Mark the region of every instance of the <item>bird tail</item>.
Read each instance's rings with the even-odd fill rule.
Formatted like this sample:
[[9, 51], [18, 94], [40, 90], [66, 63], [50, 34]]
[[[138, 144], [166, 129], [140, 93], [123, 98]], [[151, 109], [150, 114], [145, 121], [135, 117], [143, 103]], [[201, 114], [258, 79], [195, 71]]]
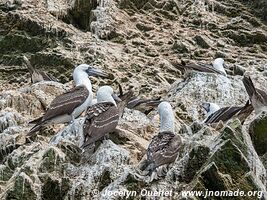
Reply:
[[30, 136], [32, 136], [35, 132], [39, 131], [42, 127], [42, 125], [41, 124], [37, 124], [32, 128], [31, 128], [27, 135]]
[[83, 149], [89, 146], [91, 143], [87, 142], [89, 141], [84, 141], [84, 142], [80, 148]]
[[245, 105], [244, 108], [251, 106], [251, 104], [249, 100], [248, 100]]
[[28, 133], [28, 136], [34, 135], [33, 134], [41, 129], [45, 124], [46, 123], [42, 121], [43, 117], [39, 117], [39, 118], [33, 120], [28, 123], [31, 124], [35, 124], [30, 130]]
[[248, 100], [244, 106], [244, 108], [243, 106], [237, 114], [236, 114], [242, 124], [244, 123], [247, 117], [251, 114], [254, 109], [252, 105], [249, 100]]
[[252, 81], [250, 77], [244, 76], [242, 82], [243, 80], [243, 83], [250, 98], [251, 98], [254, 93], [256, 93], [256, 90]]
[[249, 100], [248, 100], [244, 106], [242, 108], [239, 113], [241, 114], [244, 113], [249, 113], [249, 114], [253, 111], [253, 107]]
[[43, 117], [38, 117], [40, 118], [37, 118], [29, 122], [29, 124], [39, 124], [42, 120]]

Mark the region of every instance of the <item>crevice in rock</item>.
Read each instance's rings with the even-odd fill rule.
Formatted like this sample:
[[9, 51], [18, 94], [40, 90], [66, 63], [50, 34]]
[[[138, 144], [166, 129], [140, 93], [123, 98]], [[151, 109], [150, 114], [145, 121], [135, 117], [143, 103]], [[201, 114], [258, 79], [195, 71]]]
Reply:
[[22, 145], [15, 144], [14, 146], [13, 144], [8, 146], [7, 146], [1, 149], [0, 150], [0, 164], [3, 164], [5, 162], [5, 158], [15, 150], [21, 146]]
[[107, 170], [105, 170], [100, 178], [99, 184], [98, 189], [99, 187], [99, 191], [101, 191], [106, 187], [112, 182], [112, 180], [110, 176], [110, 172]]
[[67, 15], [63, 17], [62, 21], [63, 20], [66, 23], [74, 25], [77, 28], [84, 31], [90, 31], [90, 24], [92, 21], [93, 16], [92, 15], [91, 11], [97, 8], [98, 4], [98, 1], [96, 0], [88, 0], [90, 1], [84, 0], [76, 0], [72, 9], [69, 10]]
[[113, 142], [118, 145], [122, 145], [126, 143], [128, 143], [126, 142], [130, 140], [129, 139], [119, 134], [119, 132], [115, 132], [117, 131], [110, 133], [109, 135], [109, 139]]

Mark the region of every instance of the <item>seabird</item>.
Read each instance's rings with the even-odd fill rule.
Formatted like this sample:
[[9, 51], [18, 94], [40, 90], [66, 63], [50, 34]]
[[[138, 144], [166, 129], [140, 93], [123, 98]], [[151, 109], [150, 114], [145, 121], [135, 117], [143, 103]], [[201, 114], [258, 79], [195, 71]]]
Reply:
[[262, 111], [267, 111], [267, 94], [265, 91], [255, 88], [255, 87], [250, 77], [244, 76], [243, 79], [243, 83], [249, 96], [249, 98], [254, 109], [256, 114], [258, 114]]
[[158, 106], [162, 101], [161, 102], [160, 98], [152, 99], [142, 99], [138, 97], [134, 96], [130, 99], [130, 100], [127, 105], [127, 108], [132, 109], [138, 110], [142, 112], [147, 115], [154, 109], [154, 107]]
[[117, 107], [116, 101], [121, 101], [113, 91], [113, 89], [109, 86], [101, 86], [97, 92], [97, 103], [91, 106], [90, 106], [86, 112], [86, 118], [83, 126], [84, 142], [84, 143], [81, 148], [85, 148], [85, 147], [95, 143], [97, 141], [104, 137], [107, 134], [115, 130], [119, 120], [119, 111]]
[[59, 80], [52, 75], [48, 74], [47, 73], [43, 71], [39, 71], [36, 69], [34, 69], [29, 60], [26, 56], [23, 56], [23, 59], [31, 75], [31, 82], [34, 83], [35, 83], [43, 81], [52, 81], [59, 82]]
[[46, 125], [73, 122], [75, 118], [82, 114], [82, 112], [86, 110], [89, 105], [90, 105], [93, 98], [92, 88], [91, 83], [88, 76], [97, 76], [108, 77], [105, 73], [98, 69], [92, 67], [86, 64], [81, 64], [74, 69], [73, 75], [73, 79], [76, 87], [67, 92], [56, 97], [51, 103], [49, 107], [43, 116], [33, 121], [37, 124], [30, 130], [29, 135], [39, 130], [42, 126]]
[[175, 134], [174, 129], [174, 118], [173, 111], [171, 105], [167, 102], [164, 101], [159, 104], [158, 109], [159, 114], [160, 118], [160, 130], [158, 134], [152, 138], [152, 139], [147, 149], [147, 159], [144, 165], [141, 169], [143, 171], [148, 171], [151, 176], [152, 171], [153, 172], [159, 167], [165, 164], [169, 164], [173, 162], [174, 162], [178, 155], [179, 148], [181, 147], [182, 141], [180, 135]]
[[[115, 99], [117, 106], [117, 107], [119, 111], [119, 116], [122, 117], [124, 112], [124, 110], [127, 106], [128, 102], [129, 102], [133, 95], [133, 91], [134, 90], [130, 89], [125, 93], [123, 93], [122, 89], [119, 83], [119, 93], [118, 97], [119, 101], [118, 101]], [[93, 99], [90, 106], [97, 104], [97, 98], [96, 98], [94, 99]]]
[[181, 64], [173, 63], [172, 64], [177, 68], [180, 70], [184, 71], [189, 70], [197, 71], [202, 72], [209, 73], [213, 73], [222, 75], [227, 76], [227, 74], [224, 68], [224, 59], [222, 58], [217, 58], [213, 61], [212, 65], [205, 64], [201, 63], [196, 64], [192, 63], [190, 64], [186, 64], [183, 60]]
[[207, 114], [207, 116], [209, 116], [214, 113], [221, 108], [215, 103], [205, 102], [200, 105], [206, 110]]
[[253, 108], [249, 101], [244, 105], [246, 106], [236, 106], [224, 107], [219, 109], [218, 110], [219, 106], [213, 103], [203, 103], [202, 106], [208, 113], [208, 116], [204, 121], [205, 124], [210, 124], [217, 123], [221, 121], [223, 122], [227, 122], [229, 120], [234, 117], [237, 117], [241, 122], [243, 124], [246, 118], [250, 115], [253, 110]]
[[[123, 108], [123, 109], [126, 107], [130, 109], [133, 109], [138, 110], [142, 112], [147, 115], [157, 106], [162, 102], [160, 99], [161, 98], [151, 99], [142, 99], [136, 96], [134, 96], [133, 92], [134, 91], [130, 88], [125, 95], [120, 84], [119, 85], [119, 93], [120, 91], [119, 97], [122, 101], [121, 100], [120, 105], [123, 104], [125, 104]], [[120, 107], [119, 104], [118, 107]]]

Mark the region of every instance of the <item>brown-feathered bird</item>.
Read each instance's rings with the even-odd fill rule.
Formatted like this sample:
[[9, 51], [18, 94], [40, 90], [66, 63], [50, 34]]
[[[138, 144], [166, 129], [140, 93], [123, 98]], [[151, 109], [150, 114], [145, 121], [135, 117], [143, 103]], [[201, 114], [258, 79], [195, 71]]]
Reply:
[[59, 80], [52, 75], [50, 74], [45, 73], [47, 72], [36, 70], [38, 69], [34, 69], [29, 60], [26, 56], [23, 56], [23, 59], [31, 75], [31, 82], [34, 83], [40, 82], [43, 81], [52, 81], [59, 82]]
[[153, 172], [160, 166], [174, 162], [178, 155], [179, 150], [181, 146], [182, 142], [180, 135], [175, 134], [174, 131], [174, 117], [171, 105], [167, 102], [161, 102], [158, 107], [158, 111], [160, 116], [160, 131], [157, 135], [153, 137], [147, 149], [147, 159], [141, 169], [143, 171], [148, 171], [148, 174], [151, 174]]
[[[119, 85], [119, 93], [120, 91], [119, 97], [122, 101], [118, 105], [119, 109], [120, 109], [123, 111], [125, 107], [132, 109], [138, 110], [142, 112], [147, 115], [157, 106], [162, 102], [160, 99], [161, 98], [151, 99], [142, 99], [136, 96], [134, 96], [134, 93], [132, 89], [130, 89], [125, 93], [124, 93], [120, 84]], [[121, 113], [123, 113], [122, 111]]]
[[142, 99], [138, 97], [134, 96], [128, 101], [127, 108], [132, 109], [138, 110], [142, 112], [147, 115], [154, 109], [154, 107], [158, 106], [162, 101], [161, 102], [160, 98], [152, 99]]
[[81, 148], [84, 148], [94, 143], [102, 138], [107, 134], [115, 130], [119, 120], [119, 111], [116, 104], [115, 100], [120, 101], [113, 91], [113, 89], [109, 86], [101, 86], [97, 92], [97, 103], [89, 107], [86, 113], [86, 118], [84, 122], [83, 129], [84, 139], [84, 143]]
[[256, 114], [258, 114], [263, 111], [267, 111], [267, 94], [265, 91], [255, 88], [255, 87], [250, 77], [248, 76], [244, 76], [243, 79], [243, 83], [249, 96], [251, 103], [254, 109]]
[[51, 103], [49, 107], [43, 116], [37, 119], [32, 121], [31, 123], [35, 123], [35, 126], [29, 131], [28, 136], [39, 130], [43, 126], [51, 124], [56, 124], [60, 123], [73, 122], [75, 118], [77, 118], [82, 112], [86, 110], [91, 103], [93, 95], [91, 83], [88, 76], [99, 76], [108, 77], [105, 73], [98, 69], [96, 69], [90, 66], [85, 64], [81, 64], [75, 68], [73, 73], [73, 77], [76, 87], [67, 92], [56, 97]]
[[216, 58], [212, 64], [212, 65], [205, 64], [201, 63], [197, 64], [191, 63], [192, 64], [187, 64], [183, 62], [180, 64], [176, 63], [172, 63], [176, 68], [182, 71], [195, 71], [209, 73], [213, 73], [222, 75], [227, 76], [227, 74], [224, 68], [224, 60], [221, 58]]
[[[240, 121], [241, 123], [245, 123], [244, 122], [249, 115], [250, 115], [253, 110], [253, 108], [251, 104], [250, 104], [248, 100], [247, 103], [246, 102], [245, 106], [234, 106], [219, 108], [220, 107], [213, 103], [203, 103], [202, 106], [209, 114], [210, 113], [207, 118], [204, 121], [204, 123], [209, 124], [217, 123], [221, 121], [224, 122], [226, 122], [231, 119], [235, 117], [237, 117]], [[213, 112], [211, 114], [209, 110], [213, 110]]]

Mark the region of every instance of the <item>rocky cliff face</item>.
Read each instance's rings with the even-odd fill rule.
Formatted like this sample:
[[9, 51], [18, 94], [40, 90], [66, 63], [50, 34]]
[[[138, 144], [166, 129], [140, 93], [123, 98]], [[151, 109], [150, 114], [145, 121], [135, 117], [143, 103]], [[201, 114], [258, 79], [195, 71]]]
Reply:
[[[240, 0], [197, 0], [171, 0], [155, 1], [151, 0], [91, 1], [77, 0], [73, 1], [11, 0], [0, 0], [0, 7], [0, 151], [0, 199], [125, 199], [111, 192], [120, 191], [137, 191], [137, 195], [132, 194], [131, 199], [141, 199], [139, 195], [143, 189], [151, 191], [172, 191], [171, 197], [162, 197], [162, 199], [182, 199], [182, 191], [190, 190], [209, 191], [227, 190], [262, 191], [266, 199], [266, 169], [267, 165], [266, 140], [266, 113], [256, 116], [252, 114], [242, 126], [236, 118], [219, 127], [210, 127], [202, 124], [204, 113], [200, 106], [200, 102], [205, 101], [215, 102], [221, 106], [244, 105], [248, 97], [241, 81], [242, 76], [245, 71], [250, 74], [257, 87], [267, 91], [267, 29], [266, 25], [267, 7], [265, 0], [255, 2]], [[94, 92], [100, 85], [109, 84], [116, 88], [116, 81], [120, 82], [124, 87], [133, 86], [134, 90], [142, 96], [151, 97], [160, 96], [171, 103], [176, 116], [176, 133], [181, 135], [184, 143], [177, 159], [168, 169], [166, 177], [157, 181], [150, 182], [150, 177], [139, 176], [137, 166], [145, 154], [145, 150], [150, 140], [158, 131], [158, 118], [155, 110], [148, 117], [136, 110], [127, 110], [120, 122], [117, 131], [111, 134], [109, 140], [103, 141], [95, 153], [90, 157], [78, 147], [82, 140], [82, 130], [83, 116], [74, 122], [79, 130], [76, 134], [72, 133], [70, 127], [61, 125], [42, 129], [38, 136], [27, 138], [26, 134], [29, 130], [28, 122], [41, 115], [54, 97], [72, 87], [71, 74], [74, 66], [81, 63], [92, 64], [113, 75], [112, 80], [92, 79]], [[188, 62], [202, 61], [209, 63], [216, 57], [223, 57], [227, 65], [228, 78], [220, 75], [196, 73], [183, 74], [170, 63], [182, 61]], [[43, 82], [31, 85], [27, 68], [23, 63], [23, 55], [29, 57], [33, 67], [53, 74], [63, 83]], [[237, 197], [237, 199], [257, 199], [257, 196], [247, 197]], [[152, 196], [145, 199], [160, 199]]]

